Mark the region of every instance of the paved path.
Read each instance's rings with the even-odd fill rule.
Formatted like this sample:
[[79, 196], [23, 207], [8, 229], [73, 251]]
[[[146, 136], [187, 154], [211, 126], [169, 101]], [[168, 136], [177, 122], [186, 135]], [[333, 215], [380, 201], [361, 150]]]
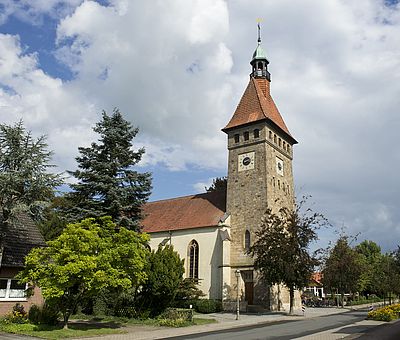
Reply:
[[[141, 327], [140, 329], [135, 327], [127, 327], [128, 334], [120, 334], [98, 337], [102, 340], [128, 340], [132, 339], [136, 340], [163, 339], [173, 337], [190, 338], [192, 334], [197, 335], [201, 333], [216, 332], [220, 333], [225, 330], [229, 330], [231, 334], [237, 331], [241, 328], [259, 328], [268, 325], [286, 323], [292, 321], [298, 321], [312, 319], [323, 316], [328, 316], [334, 314], [338, 314], [351, 311], [350, 309], [334, 308], [307, 308], [304, 317], [300, 309], [295, 311], [296, 316], [291, 316], [281, 313], [249, 314], [240, 316], [239, 320], [235, 320], [235, 315], [231, 313], [221, 313], [209, 314], [208, 317], [216, 319], [217, 323], [182, 328], [148, 327]], [[360, 319], [365, 318], [365, 312]]]

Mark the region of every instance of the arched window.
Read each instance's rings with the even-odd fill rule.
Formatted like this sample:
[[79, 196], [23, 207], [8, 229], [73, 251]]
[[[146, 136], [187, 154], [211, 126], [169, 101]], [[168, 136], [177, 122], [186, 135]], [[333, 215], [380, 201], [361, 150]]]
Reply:
[[269, 131], [269, 139], [272, 139], [272, 131]]
[[277, 141], [277, 137], [275, 133], [274, 135], [274, 143], [278, 142]]
[[250, 234], [249, 230], [246, 230], [245, 233], [244, 245], [245, 251], [249, 251], [250, 247], [250, 243], [251, 239], [250, 238]]
[[199, 257], [199, 248], [198, 243], [194, 240], [192, 240], [189, 244], [188, 253], [189, 261], [189, 278], [198, 279]]

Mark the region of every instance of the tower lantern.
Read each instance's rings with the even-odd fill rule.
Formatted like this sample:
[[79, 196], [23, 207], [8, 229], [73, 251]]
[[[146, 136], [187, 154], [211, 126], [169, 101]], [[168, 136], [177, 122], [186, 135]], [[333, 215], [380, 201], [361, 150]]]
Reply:
[[269, 62], [266, 57], [266, 53], [265, 52], [261, 46], [260, 27], [260, 24], [258, 22], [258, 44], [256, 50], [254, 51], [252, 59], [250, 63], [252, 66], [252, 72], [250, 76], [256, 78], [261, 78], [266, 79], [271, 82], [270, 75], [270, 74], [268, 70], [268, 66]]

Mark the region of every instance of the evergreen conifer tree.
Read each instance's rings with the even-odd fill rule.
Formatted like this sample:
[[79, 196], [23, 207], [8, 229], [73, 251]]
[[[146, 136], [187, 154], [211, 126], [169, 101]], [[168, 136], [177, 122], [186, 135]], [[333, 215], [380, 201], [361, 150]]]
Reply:
[[100, 135], [98, 143], [93, 142], [90, 147], [79, 147], [80, 155], [76, 158], [79, 170], [69, 172], [79, 181], [75, 184], [70, 184], [73, 191], [68, 196], [74, 206], [68, 213], [75, 219], [81, 219], [89, 217], [111, 216], [114, 222], [126, 228], [138, 230], [141, 217], [141, 207], [147, 200], [150, 194], [151, 186], [151, 173], [139, 173], [131, 168], [140, 161], [145, 151], [142, 147], [135, 152], [132, 147], [132, 141], [138, 132], [138, 128], [134, 128], [129, 122], [125, 120], [118, 109], [114, 109], [112, 115], [108, 115], [104, 110], [102, 114], [102, 120], [96, 124], [93, 130]]
[[49, 173], [49, 169], [54, 166], [49, 163], [53, 152], [47, 150], [46, 136], [41, 136], [37, 139], [33, 138], [30, 131], [26, 131], [22, 121], [20, 121], [14, 125], [0, 124], [0, 211], [2, 216], [3, 222], [10, 224], [18, 211], [30, 212], [34, 218], [40, 218], [43, 210], [54, 195], [54, 190], [57, 186], [62, 184], [62, 177], [58, 174]]

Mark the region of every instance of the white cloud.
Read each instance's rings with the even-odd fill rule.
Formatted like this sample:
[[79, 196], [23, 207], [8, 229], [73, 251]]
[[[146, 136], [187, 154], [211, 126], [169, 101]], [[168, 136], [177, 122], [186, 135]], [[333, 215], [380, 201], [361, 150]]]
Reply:
[[193, 185], [194, 191], [200, 193], [205, 192], [205, 188], [207, 188], [211, 186], [213, 182], [213, 178], [209, 178], [207, 181], [199, 182], [198, 182]]
[[[230, 118], [248, 82], [249, 62], [256, 45], [256, 17], [263, 17], [262, 42], [270, 62], [269, 69], [272, 75], [271, 92], [290, 130], [300, 143], [294, 150], [294, 168], [296, 185], [312, 195], [318, 206], [336, 225], [347, 224], [352, 231], [364, 231], [365, 237], [376, 236], [392, 248], [400, 234], [400, 216], [394, 203], [400, 190], [396, 175], [400, 162], [396, 144], [400, 123], [398, 116], [400, 85], [400, 6], [385, 7], [383, 0], [350, 1], [284, 0], [263, 2], [255, 1], [164, 1], [152, 2], [114, 1], [107, 7], [93, 1], [53, 1], [28, 4], [27, 20], [39, 21], [44, 14], [60, 19], [57, 30], [58, 58], [74, 71], [74, 79], [67, 82], [51, 77], [38, 65], [38, 54], [25, 52], [16, 36], [0, 35], [0, 119], [9, 123], [22, 117], [34, 132], [48, 134], [61, 166], [70, 169], [74, 167], [73, 159], [78, 145], [87, 143], [93, 138], [91, 127], [98, 119], [101, 109], [111, 110], [116, 106], [141, 130], [136, 144], [147, 147], [143, 165], [163, 164], [171, 170], [182, 171], [189, 167], [226, 171], [226, 137], [220, 130]], [[10, 15], [23, 16], [21, 9], [12, 1], [7, 1], [0, 23]], [[396, 237], [386, 238], [393, 231]]]

